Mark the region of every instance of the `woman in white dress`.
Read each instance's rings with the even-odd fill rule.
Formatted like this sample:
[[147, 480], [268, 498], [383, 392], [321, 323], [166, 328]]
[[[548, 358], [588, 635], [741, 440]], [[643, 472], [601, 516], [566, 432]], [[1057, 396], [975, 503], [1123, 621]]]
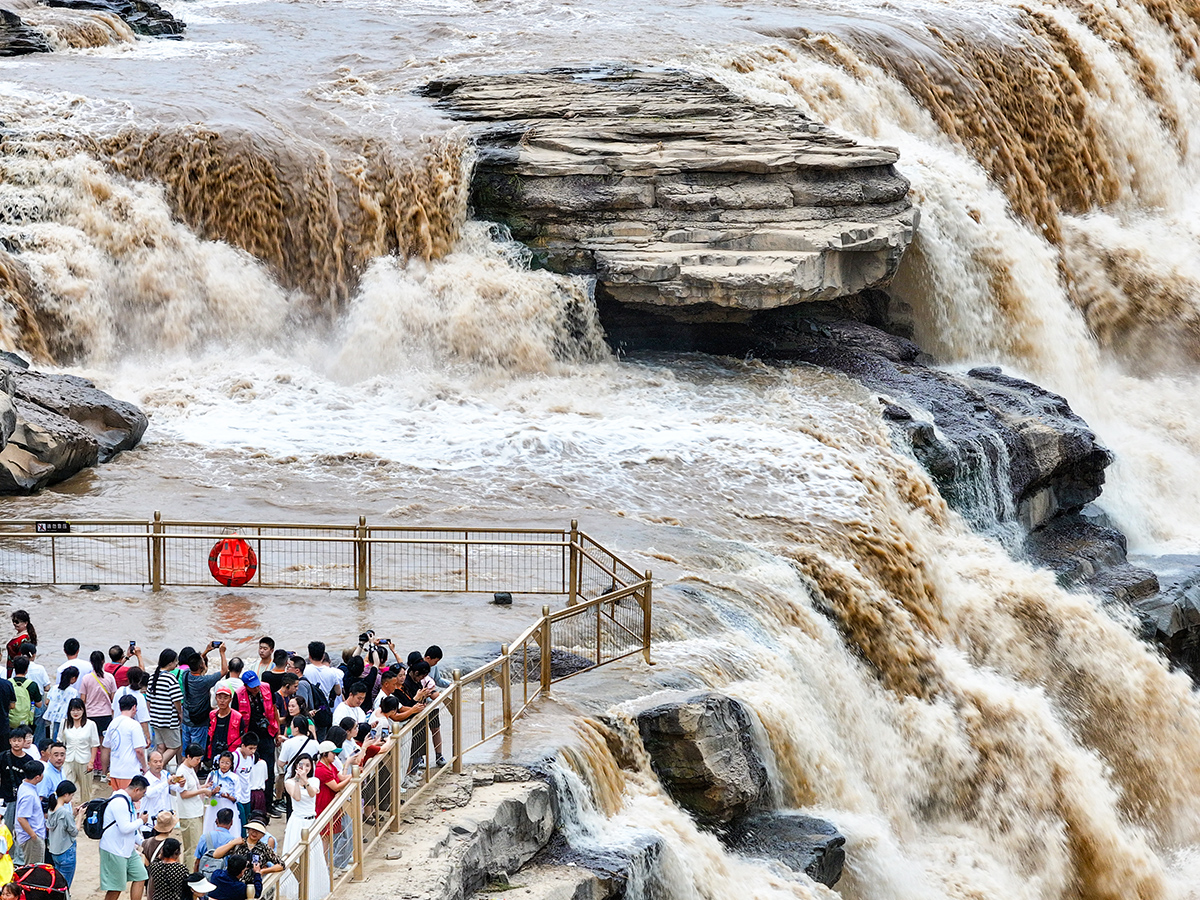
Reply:
[[[293, 812], [287, 823], [282, 855], [286, 855], [300, 844], [303, 830], [312, 828], [316, 816], [315, 807], [319, 784], [313, 773], [314, 761], [311, 756], [301, 755], [293, 761], [290, 774], [283, 785], [292, 799]], [[324, 849], [319, 836], [313, 831], [310, 836], [313, 841], [308, 854], [307, 887], [307, 900], [320, 900], [330, 892], [330, 877]], [[299, 886], [294, 875], [286, 873], [281, 882], [281, 894], [289, 900], [297, 900]]]

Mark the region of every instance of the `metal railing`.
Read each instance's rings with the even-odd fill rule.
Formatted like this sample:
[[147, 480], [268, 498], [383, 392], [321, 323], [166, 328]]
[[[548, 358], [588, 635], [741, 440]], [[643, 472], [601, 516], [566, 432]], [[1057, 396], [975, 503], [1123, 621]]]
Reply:
[[[464, 675], [455, 670], [451, 687], [393, 731], [384, 750], [367, 762], [303, 834], [300, 843], [284, 855], [285, 872], [270, 876], [263, 890], [274, 887], [279, 900], [323, 900], [349, 881], [363, 879], [365, 857], [386, 833], [398, 831], [402, 806], [420, 797], [447, 771], [461, 773], [465, 754], [511, 731], [535, 700], [548, 695], [554, 683], [641, 652], [650, 664], [652, 595], [651, 572], [640, 573], [571, 523], [570, 530], [369, 526], [363, 516], [353, 525], [165, 521], [157, 511], [151, 520], [0, 521], [0, 584], [74, 584], [174, 586], [209, 585], [208, 556], [214, 544], [236, 533], [254, 549], [259, 566], [247, 588], [311, 588], [366, 591], [497, 592], [565, 595], [566, 607], [556, 611], [544, 605], [541, 617], [489, 662]], [[450, 761], [444, 768], [428, 765], [448, 746]]]
[[[639, 653], [650, 663], [651, 573], [646, 571], [634, 584], [554, 612], [543, 606], [542, 616], [511, 644], [502, 645], [500, 656], [464, 676], [454, 670], [452, 684], [434, 701], [394, 730], [381, 752], [354, 773], [350, 782], [304, 832], [299, 844], [283, 855], [284, 872], [273, 876], [264, 884], [264, 893], [275, 885], [287, 900], [323, 900], [351, 881], [363, 880], [366, 857], [385, 834], [399, 831], [403, 806], [423, 796], [447, 772], [462, 773], [465, 754], [510, 731], [536, 698], [548, 695], [553, 684], [584, 671]], [[448, 765], [441, 767], [428, 764], [449, 747]], [[449, 714], [449, 735], [445, 731], [444, 712]], [[613, 577], [628, 576], [628, 572], [612, 572]]]
[[[460, 528], [368, 525], [364, 516], [355, 524], [277, 524], [224, 521], [165, 521], [157, 511], [151, 520], [0, 521], [0, 584], [91, 584], [117, 586], [190, 587], [214, 584], [208, 568], [208, 556], [215, 542], [237, 535], [253, 548], [259, 566], [248, 587], [283, 589], [299, 588], [355, 591], [364, 599], [368, 591], [489, 592], [504, 591], [527, 594], [569, 594], [574, 599], [581, 573], [591, 569], [579, 559], [600, 547], [572, 524], [571, 530], [544, 529]], [[50, 533], [37, 530], [49, 524], [67, 529]]]

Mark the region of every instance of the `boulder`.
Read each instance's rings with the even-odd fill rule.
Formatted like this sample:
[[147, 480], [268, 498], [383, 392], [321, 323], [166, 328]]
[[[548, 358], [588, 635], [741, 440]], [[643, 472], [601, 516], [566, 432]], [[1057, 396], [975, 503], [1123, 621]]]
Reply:
[[508, 224], [514, 237], [530, 245], [538, 262], [556, 272], [595, 275], [599, 294], [628, 306], [660, 310], [676, 318], [724, 321], [748, 312], [849, 295], [889, 281], [914, 234], [919, 214], [908, 200], [909, 183], [895, 170], [896, 150], [859, 144], [790, 108], [753, 104], [709, 78], [679, 70], [602, 67], [447, 79], [428, 84], [423, 91], [452, 116], [473, 123], [479, 154], [471, 187], [475, 215]]
[[681, 807], [693, 814], [701, 824], [721, 825], [747, 813], [767, 799], [769, 791], [767, 770], [754, 745], [752, 735], [753, 721], [749, 712], [739, 701], [717, 693], [705, 692], [675, 698], [639, 711], [635, 717], [640, 735], [653, 767], [664, 787]]
[[[1060, 584], [1067, 588], [1084, 587], [1096, 595], [1128, 604], [1150, 603], [1159, 593], [1159, 580], [1152, 571], [1130, 564], [1126, 556], [1127, 544], [1125, 537], [1120, 531], [1091, 521], [1078, 514], [1056, 517], [1027, 536], [1024, 548], [1030, 559], [1053, 570]], [[1168, 626], [1162, 630], [1169, 635], [1175, 632]]]
[[120, 451], [137, 446], [147, 426], [147, 418], [137, 408], [96, 389], [92, 382], [75, 376], [40, 373], [23, 368], [18, 358], [0, 362], [0, 477], [0, 494], [30, 493], [68, 478], [84, 469], [109, 460]]
[[842, 876], [845, 860], [845, 838], [831, 822], [796, 812], [767, 812], [746, 817], [733, 823], [722, 838], [728, 846], [746, 857], [778, 861], [796, 873], [802, 872], [815, 881], [833, 887]]
[[41, 0], [46, 5], [52, 7], [79, 10], [93, 10], [112, 13], [124, 20], [136, 33], [147, 36], [175, 38], [182, 36], [187, 25], [153, 0]]
[[0, 9], [0, 57], [8, 57], [35, 53], [50, 52], [52, 48], [47, 39], [42, 33], [26, 25], [18, 15], [8, 10]]

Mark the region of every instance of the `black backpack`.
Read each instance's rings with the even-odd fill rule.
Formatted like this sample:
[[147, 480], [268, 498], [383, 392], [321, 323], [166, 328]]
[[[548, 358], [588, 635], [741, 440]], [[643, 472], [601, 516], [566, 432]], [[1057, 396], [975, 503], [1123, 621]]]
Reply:
[[[100, 840], [107, 828], [116, 823], [103, 824], [103, 820], [109, 804], [116, 796], [103, 799], [93, 799], [86, 805], [83, 826], [84, 833], [89, 839]], [[127, 797], [123, 797], [129, 802], [131, 815], [134, 811], [133, 802]]]

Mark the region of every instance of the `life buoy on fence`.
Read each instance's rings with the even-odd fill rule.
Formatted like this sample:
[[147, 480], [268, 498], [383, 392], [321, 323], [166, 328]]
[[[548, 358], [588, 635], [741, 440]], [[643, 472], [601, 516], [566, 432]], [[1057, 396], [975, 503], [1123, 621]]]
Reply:
[[242, 586], [254, 578], [257, 568], [256, 554], [246, 541], [236, 536], [219, 540], [213, 547], [209, 556], [209, 568], [212, 575], [220, 584], [231, 587]]

